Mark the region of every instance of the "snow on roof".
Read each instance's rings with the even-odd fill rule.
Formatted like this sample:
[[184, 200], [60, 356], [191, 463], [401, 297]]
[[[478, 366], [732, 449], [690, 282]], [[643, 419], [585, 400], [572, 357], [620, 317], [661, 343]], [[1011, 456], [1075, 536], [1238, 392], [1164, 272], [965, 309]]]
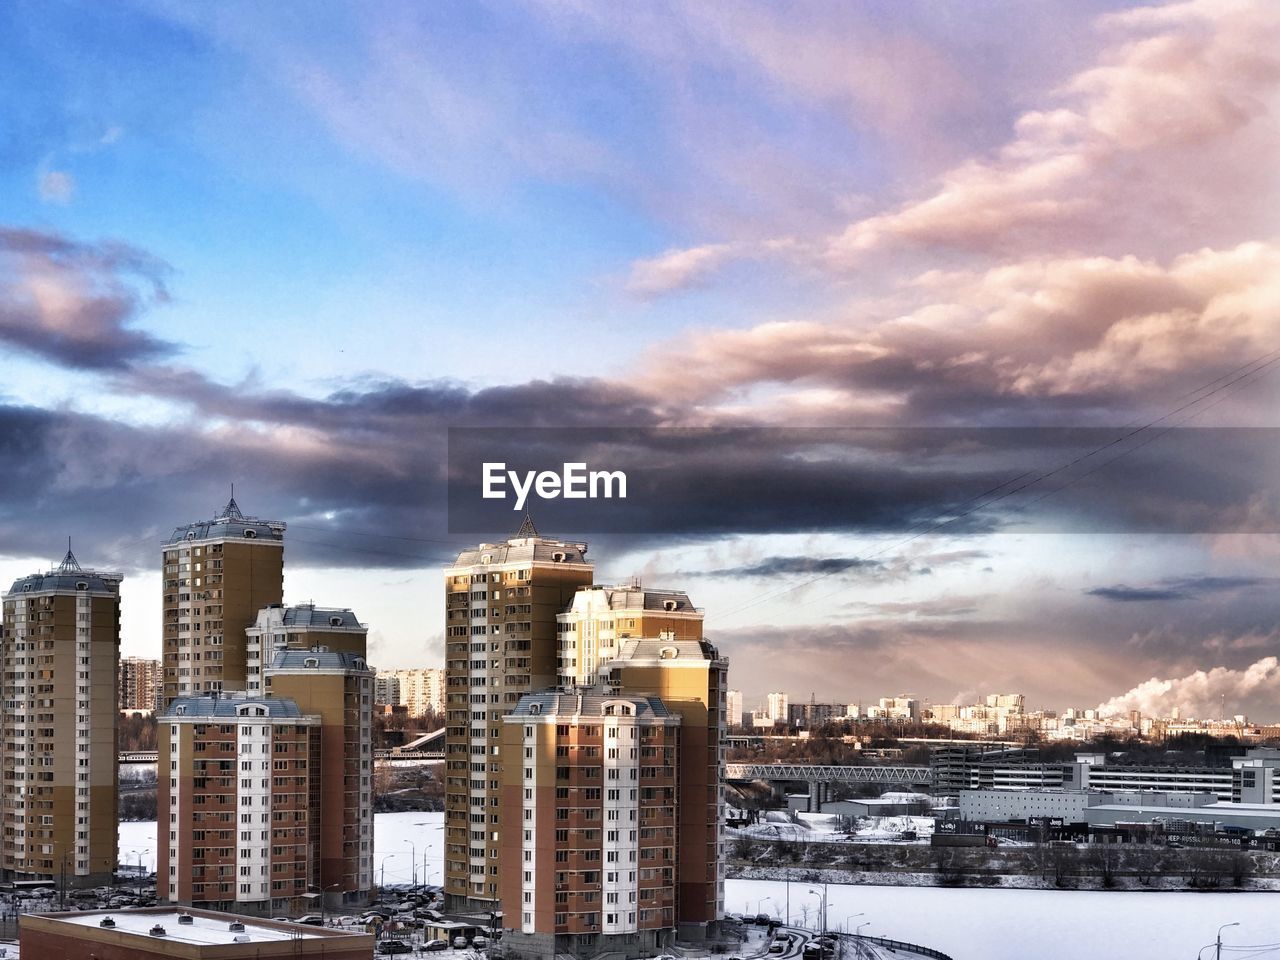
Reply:
[[[339, 932], [295, 923], [265, 922], [230, 914], [210, 915], [202, 911], [148, 910], [130, 910], [43, 914], [42, 918], [86, 927], [99, 928], [103, 919], [109, 917], [114, 923], [114, 930], [144, 936], [150, 939], [203, 945], [234, 943], [237, 936], [248, 936], [250, 942], [268, 942], [323, 938]], [[157, 924], [165, 929], [164, 935], [151, 937], [150, 930]], [[180, 923], [178, 918], [184, 914], [192, 915], [192, 923]], [[233, 920], [243, 925], [243, 930], [230, 929]]]

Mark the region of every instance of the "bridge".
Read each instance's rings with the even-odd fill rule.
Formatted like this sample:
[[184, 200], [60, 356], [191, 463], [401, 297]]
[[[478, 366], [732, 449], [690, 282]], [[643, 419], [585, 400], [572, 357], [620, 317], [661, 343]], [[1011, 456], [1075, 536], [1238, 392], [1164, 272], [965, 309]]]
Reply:
[[754, 780], [801, 781], [811, 783], [864, 783], [923, 784], [932, 782], [930, 767], [883, 764], [833, 765], [778, 763], [727, 763], [725, 769], [726, 779], [736, 781]]

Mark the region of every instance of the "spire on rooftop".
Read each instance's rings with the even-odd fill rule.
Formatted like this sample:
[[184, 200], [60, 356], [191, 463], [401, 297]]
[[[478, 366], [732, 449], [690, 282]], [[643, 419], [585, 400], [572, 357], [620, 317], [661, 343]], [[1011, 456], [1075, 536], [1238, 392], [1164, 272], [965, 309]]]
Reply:
[[234, 495], [234, 483], [232, 483], [229, 501], [218, 516], [219, 519], [223, 518], [235, 520], [244, 520], [245, 518], [236, 501]]
[[71, 548], [71, 538], [68, 536], [68, 550], [60, 565], [56, 568], [56, 572], [63, 574], [81, 573], [83, 570], [74, 555]]
[[540, 536], [533, 522], [530, 514], [526, 512], [519, 529], [515, 535], [515, 539], [528, 538], [535, 538]]

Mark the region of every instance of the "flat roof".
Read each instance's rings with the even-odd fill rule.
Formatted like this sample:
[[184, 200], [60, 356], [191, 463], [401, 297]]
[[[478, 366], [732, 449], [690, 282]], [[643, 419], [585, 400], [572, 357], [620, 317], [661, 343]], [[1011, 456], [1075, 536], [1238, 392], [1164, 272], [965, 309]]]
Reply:
[[[262, 921], [234, 914], [172, 909], [147, 909], [139, 911], [126, 910], [36, 914], [43, 919], [97, 929], [104, 918], [109, 917], [115, 922], [114, 930], [141, 936], [157, 942], [172, 942], [202, 945], [235, 943], [236, 936], [249, 936], [249, 942], [270, 942], [330, 938], [336, 935], [349, 936], [365, 934], [363, 930], [348, 931], [332, 928], [320, 928], [303, 924]], [[157, 924], [165, 928], [165, 935], [152, 937], [149, 932]], [[178, 917], [188, 913], [193, 919], [191, 924], [179, 924]], [[244, 931], [232, 931], [229, 925], [236, 921], [244, 925]]]

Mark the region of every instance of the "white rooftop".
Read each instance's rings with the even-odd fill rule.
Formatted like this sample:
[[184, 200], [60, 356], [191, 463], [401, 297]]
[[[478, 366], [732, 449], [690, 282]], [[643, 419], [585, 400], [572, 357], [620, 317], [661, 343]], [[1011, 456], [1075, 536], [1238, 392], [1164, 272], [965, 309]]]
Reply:
[[[219, 914], [216, 918], [192, 912], [193, 921], [189, 924], [179, 924], [178, 919], [185, 910], [155, 911], [149, 909], [145, 911], [97, 911], [68, 914], [45, 915], [49, 919], [87, 927], [99, 928], [104, 918], [109, 917], [115, 922], [115, 930], [149, 937], [149, 931], [157, 924], [165, 928], [165, 935], [151, 938], [155, 940], [195, 944], [231, 944], [237, 936], [247, 936], [251, 942], [288, 941], [296, 939], [315, 939], [332, 935], [338, 931], [324, 930], [302, 924], [267, 924], [233, 914]], [[244, 931], [234, 931], [229, 928], [232, 922], [244, 923]]]

